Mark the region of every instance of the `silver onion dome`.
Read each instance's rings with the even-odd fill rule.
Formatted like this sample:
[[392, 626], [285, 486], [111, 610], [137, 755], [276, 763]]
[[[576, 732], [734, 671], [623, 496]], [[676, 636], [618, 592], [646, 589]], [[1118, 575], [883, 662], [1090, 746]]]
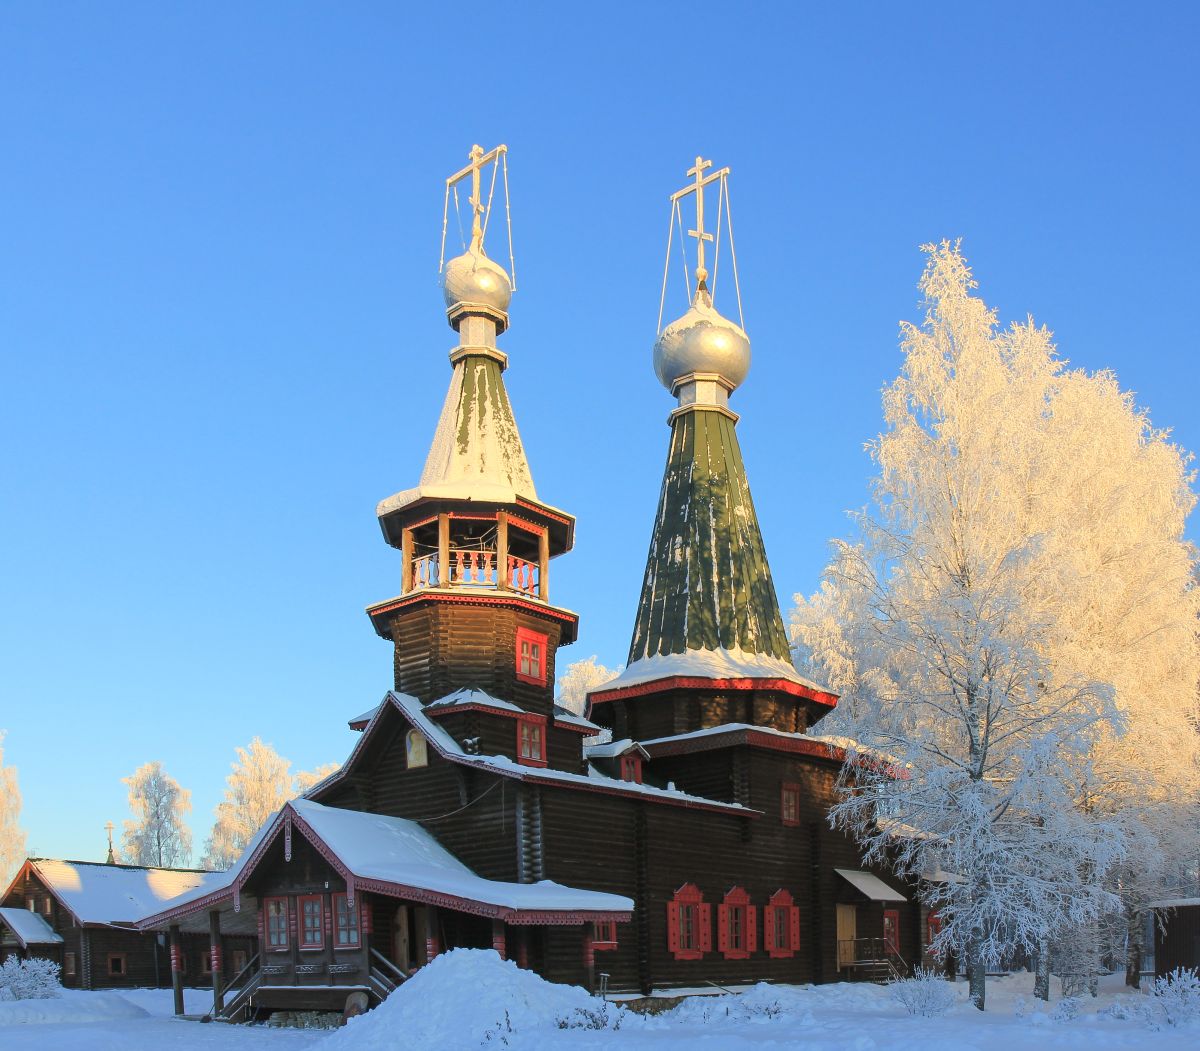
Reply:
[[485, 307], [503, 313], [507, 311], [511, 298], [512, 290], [510, 278], [503, 268], [483, 254], [482, 250], [473, 247], [462, 254], [448, 261], [445, 266], [442, 277], [442, 284], [445, 301], [448, 308], [452, 309], [459, 304]]
[[680, 378], [693, 373], [718, 374], [734, 388], [743, 382], [749, 370], [751, 358], [749, 337], [741, 327], [724, 317], [714, 308], [707, 288], [701, 283], [691, 306], [686, 313], [663, 329], [655, 344], [653, 358], [656, 375], [666, 388], [672, 391]]

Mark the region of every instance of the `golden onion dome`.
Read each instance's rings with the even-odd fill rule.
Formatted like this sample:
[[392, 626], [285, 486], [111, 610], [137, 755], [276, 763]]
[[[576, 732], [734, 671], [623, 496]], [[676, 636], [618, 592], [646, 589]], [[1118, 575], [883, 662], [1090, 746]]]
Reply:
[[734, 388], [743, 382], [749, 370], [751, 358], [749, 337], [741, 327], [724, 317], [713, 307], [711, 296], [702, 282], [691, 305], [686, 313], [663, 329], [655, 344], [653, 357], [655, 371], [659, 379], [668, 390], [672, 390], [679, 379], [693, 373], [718, 374]]
[[506, 312], [511, 299], [512, 289], [510, 278], [504, 269], [485, 255], [482, 250], [473, 248], [448, 261], [443, 271], [442, 284], [446, 306], [451, 309], [460, 304], [486, 307], [501, 313]]

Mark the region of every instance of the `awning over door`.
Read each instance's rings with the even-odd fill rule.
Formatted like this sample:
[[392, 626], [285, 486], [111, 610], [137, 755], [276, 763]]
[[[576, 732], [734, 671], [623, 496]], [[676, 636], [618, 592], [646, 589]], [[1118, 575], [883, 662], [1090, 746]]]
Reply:
[[904, 895], [893, 889], [876, 876], [868, 872], [857, 870], [835, 869], [835, 872], [861, 893], [872, 900], [883, 902], [903, 902], [908, 900]]

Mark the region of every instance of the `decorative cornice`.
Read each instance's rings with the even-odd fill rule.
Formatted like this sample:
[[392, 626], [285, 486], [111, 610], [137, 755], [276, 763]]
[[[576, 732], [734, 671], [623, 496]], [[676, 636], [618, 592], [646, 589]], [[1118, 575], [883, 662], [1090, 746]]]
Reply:
[[678, 689], [699, 689], [733, 691], [775, 691], [782, 692], [833, 708], [837, 701], [836, 695], [811, 689], [801, 684], [787, 679], [742, 677], [720, 679], [690, 676], [672, 676], [665, 678], [641, 683], [606, 691], [599, 691], [588, 695], [592, 705], [635, 698]]

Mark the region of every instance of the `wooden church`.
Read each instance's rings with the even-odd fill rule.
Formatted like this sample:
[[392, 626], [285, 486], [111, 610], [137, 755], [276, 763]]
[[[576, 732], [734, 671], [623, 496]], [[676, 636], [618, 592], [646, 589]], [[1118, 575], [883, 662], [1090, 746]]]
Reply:
[[675, 399], [666, 467], [626, 670], [591, 694], [588, 719], [562, 709], [553, 699], [557, 656], [577, 635], [578, 615], [552, 601], [549, 563], [572, 549], [574, 520], [536, 490], [503, 379], [510, 360], [497, 341], [509, 327], [510, 278], [484, 251], [483, 169], [505, 163], [505, 150], [473, 148], [469, 165], [446, 183], [470, 179], [474, 226], [470, 246], [442, 270], [446, 315], [459, 340], [450, 354], [450, 386], [418, 484], [380, 502], [377, 514], [385, 540], [400, 553], [400, 594], [367, 610], [375, 632], [394, 646], [394, 689], [349, 724], [362, 734], [343, 767], [264, 826], [238, 863], [140, 922], [144, 929], [169, 930], [174, 945], [188, 932], [209, 932], [215, 961], [227, 936], [257, 932], [259, 953], [216, 999], [224, 1014], [280, 1008], [341, 1009], [355, 993], [374, 1003], [434, 955], [458, 946], [489, 947], [555, 981], [633, 992], [757, 981], [818, 982], [901, 970], [920, 960], [929, 932], [915, 895], [883, 870], [866, 868], [854, 843], [826, 822], [844, 752], [840, 742], [812, 732], [837, 699], [794, 669], [728, 401], [749, 370], [749, 337], [713, 307], [705, 264], [704, 192], [724, 192], [727, 173], [698, 158], [673, 206], [695, 202], [698, 255], [690, 309], [661, 332], [653, 352], [656, 375]]

